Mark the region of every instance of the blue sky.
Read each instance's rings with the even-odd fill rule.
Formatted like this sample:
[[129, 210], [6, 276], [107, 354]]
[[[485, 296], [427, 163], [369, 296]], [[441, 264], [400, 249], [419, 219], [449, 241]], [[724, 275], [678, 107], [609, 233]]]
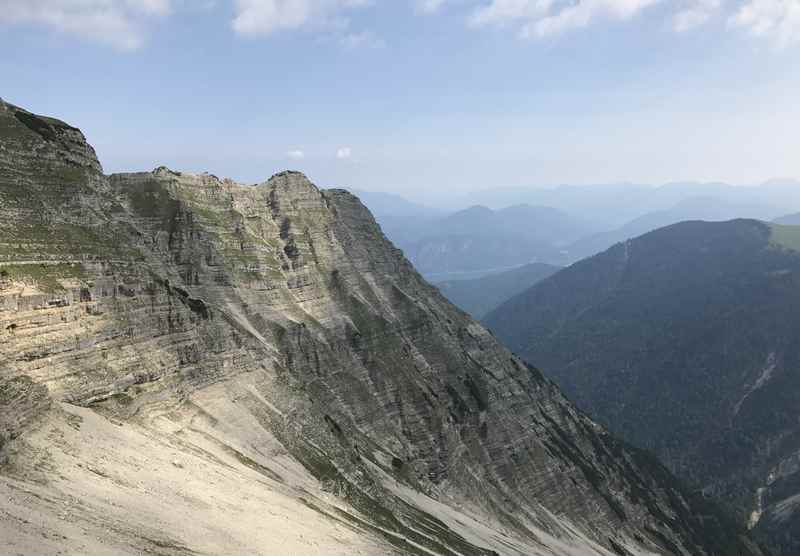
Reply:
[[490, 187], [615, 182], [659, 183], [684, 180], [754, 183], [777, 177], [800, 176], [800, 0], [242, 0], [0, 0], [0, 97], [31, 110], [60, 117], [82, 128], [97, 150], [107, 172], [149, 169], [161, 164], [255, 183], [284, 168], [302, 169], [319, 185], [390, 191], [437, 204], [472, 190]]

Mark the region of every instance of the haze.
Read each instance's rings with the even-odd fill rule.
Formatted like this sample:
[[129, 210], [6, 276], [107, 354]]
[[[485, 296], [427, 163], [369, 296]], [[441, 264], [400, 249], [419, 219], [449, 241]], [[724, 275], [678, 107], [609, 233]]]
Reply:
[[586, 1], [579, 4], [492, 0], [383, 1], [355, 0], [224, 0], [197, 2], [174, 0], [5, 0], [0, 3], [2, 97], [37, 111], [80, 123], [108, 172], [160, 166], [205, 171], [247, 182], [259, 181], [284, 168], [303, 170], [319, 185], [394, 192], [430, 204], [455, 208], [468, 203], [467, 192], [497, 187], [630, 182], [652, 184], [689, 180], [752, 184], [800, 175], [796, 130], [800, 127], [798, 41], [800, 37], [800, 8], [795, 0]]
[[76, 555], [510, 556], [799, 556], [800, 533], [800, 0], [0, 0], [0, 553], [24, 556]]

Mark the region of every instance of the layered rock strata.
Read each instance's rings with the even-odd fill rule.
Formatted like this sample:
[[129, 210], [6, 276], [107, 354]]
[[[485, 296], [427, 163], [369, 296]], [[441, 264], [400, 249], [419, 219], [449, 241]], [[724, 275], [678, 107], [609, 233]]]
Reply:
[[320, 190], [299, 173], [285, 172], [254, 186], [161, 168], [152, 172], [106, 176], [79, 130], [7, 104], [0, 104], [0, 462], [0, 532], [14, 553], [151, 554], [686, 554], [760, 554], [759, 550], [712, 509], [698, 506], [653, 458], [623, 445], [572, 406], [549, 380], [508, 352], [483, 327], [447, 302], [393, 247], [357, 198], [342, 190]]

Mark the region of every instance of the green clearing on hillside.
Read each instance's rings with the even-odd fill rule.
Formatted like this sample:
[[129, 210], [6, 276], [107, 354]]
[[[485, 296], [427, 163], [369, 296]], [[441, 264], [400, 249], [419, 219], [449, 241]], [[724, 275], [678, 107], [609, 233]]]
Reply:
[[771, 230], [770, 243], [776, 245], [789, 249], [800, 252], [800, 226], [796, 225], [781, 225], [773, 224], [769, 226]]
[[66, 222], [34, 222], [5, 227], [0, 226], [0, 257], [13, 258], [44, 258], [48, 255], [63, 255], [67, 253], [80, 254], [90, 254], [100, 256], [135, 256], [135, 252], [127, 243], [127, 237], [118, 230], [110, 230], [106, 227], [89, 227]]
[[16, 281], [33, 284], [45, 293], [54, 293], [65, 291], [59, 280], [64, 279], [84, 279], [85, 271], [81, 264], [63, 263], [61, 264], [21, 264], [0, 266], [0, 279], [9, 279]]

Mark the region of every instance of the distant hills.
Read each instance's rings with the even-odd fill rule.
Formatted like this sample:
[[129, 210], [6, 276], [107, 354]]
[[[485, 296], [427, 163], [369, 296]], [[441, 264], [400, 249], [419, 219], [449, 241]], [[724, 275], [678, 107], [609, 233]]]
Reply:
[[630, 221], [619, 228], [582, 238], [566, 248], [571, 260], [579, 260], [605, 250], [617, 243], [672, 224], [688, 220], [722, 221], [740, 218], [748, 218], [769, 220], [775, 216], [777, 209], [761, 202], [739, 203], [712, 197], [704, 196], [702, 197], [689, 197], [666, 209], [649, 212]]
[[800, 225], [800, 213], [792, 213], [794, 214], [789, 214], [775, 219], [773, 222], [777, 224], [790, 225]]
[[615, 245], [602, 253], [564, 269], [503, 304], [483, 319], [493, 332], [522, 357], [544, 369], [576, 403], [633, 444], [652, 450], [674, 471], [708, 493], [732, 502], [746, 520], [782, 554], [800, 554], [800, 251], [800, 227], [773, 225], [754, 220], [736, 220], [722, 223], [688, 222], [673, 225]]
[[464, 277], [466, 273], [485, 273], [512, 268], [526, 263], [539, 262], [558, 263], [566, 258], [562, 248], [590, 232], [591, 228], [584, 222], [574, 218], [562, 211], [547, 207], [519, 205], [499, 210], [493, 210], [480, 206], [474, 206], [421, 226], [419, 235], [415, 241], [406, 247], [406, 253], [418, 269], [433, 280]]
[[518, 204], [525, 204], [551, 206], [593, 223], [598, 228], [608, 230], [618, 228], [628, 222], [648, 213], [665, 210], [689, 198], [712, 198], [726, 204], [767, 206], [773, 212], [771, 219], [793, 210], [800, 211], [800, 181], [786, 179], [780, 180], [775, 179], [758, 185], [746, 186], [735, 186], [718, 182], [678, 182], [655, 186], [627, 183], [587, 185], [564, 185], [556, 187], [494, 188], [471, 193], [462, 200], [462, 204], [480, 204], [495, 208]]
[[454, 304], [470, 314], [477, 319], [481, 318], [504, 302], [558, 271], [561, 267], [540, 263], [532, 263], [518, 268], [473, 279], [450, 280], [441, 282], [436, 284], [442, 293]]
[[657, 187], [632, 184], [619, 184], [584, 186], [562, 186], [555, 188], [500, 188], [476, 192], [452, 202], [468, 208], [448, 211], [414, 203], [394, 194], [357, 191], [359, 195], [375, 215], [383, 230], [429, 280], [437, 281], [478, 277], [536, 262], [565, 265], [600, 252], [619, 242], [668, 225], [687, 220], [721, 221], [737, 218], [772, 220], [791, 211], [800, 211], [800, 181], [774, 180], [758, 186], [733, 186], [722, 183], [672, 183]]
[[398, 247], [405, 249], [414, 242], [418, 235], [420, 226], [425, 226], [429, 223], [446, 216], [449, 212], [410, 201], [399, 195], [381, 192], [372, 192], [352, 190], [370, 210], [380, 225], [383, 231]]
[[474, 206], [447, 214], [437, 210], [413, 203], [392, 194], [358, 192], [366, 205], [372, 210], [383, 231], [406, 255], [420, 272], [432, 281], [471, 278], [511, 269], [534, 262], [558, 263], [566, 260], [565, 246], [598, 230], [560, 210], [541, 206], [517, 205], [495, 211], [483, 206]]

